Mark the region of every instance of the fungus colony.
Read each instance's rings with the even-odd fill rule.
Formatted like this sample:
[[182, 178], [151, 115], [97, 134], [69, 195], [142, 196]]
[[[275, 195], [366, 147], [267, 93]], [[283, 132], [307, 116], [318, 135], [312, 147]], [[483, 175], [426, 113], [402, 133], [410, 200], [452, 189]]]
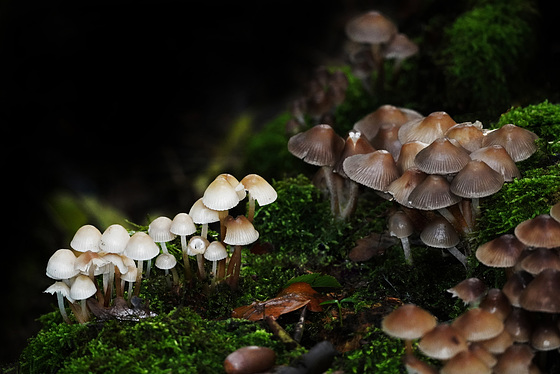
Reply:
[[555, 213], [560, 207], [558, 202], [551, 209], [549, 214], [542, 214], [518, 224], [512, 234], [504, 234], [478, 247], [475, 256], [486, 266], [505, 269], [507, 278], [502, 288], [489, 288], [476, 278], [466, 279], [448, 291], [468, 305], [468, 310], [450, 322], [437, 322], [429, 312], [413, 304], [404, 304], [387, 315], [382, 322], [382, 329], [390, 336], [406, 341], [405, 366], [409, 372], [422, 373], [438, 373], [437, 369], [418, 358], [413, 352], [412, 341], [416, 340], [421, 355], [443, 362], [439, 373], [539, 373], [555, 364], [552, 360], [557, 360], [560, 349], [560, 221]]
[[[424, 116], [416, 111], [387, 104], [383, 105], [356, 122], [345, 139], [336, 133], [329, 124], [319, 124], [290, 137], [287, 147], [291, 153], [305, 162], [320, 167], [314, 181], [319, 186], [324, 186], [325, 193], [330, 197], [332, 213], [335, 217], [346, 219], [355, 211], [360, 185], [373, 189], [380, 197], [397, 202], [400, 230], [408, 231], [407, 238], [416, 231], [424, 244], [430, 247], [446, 249], [466, 267], [466, 257], [470, 254], [461, 252], [456, 246], [460, 243], [460, 237], [471, 232], [480, 213], [480, 199], [498, 192], [504, 184], [520, 176], [515, 163], [529, 158], [537, 149], [535, 142], [538, 136], [527, 130], [509, 123], [496, 130], [485, 130], [479, 121], [457, 123], [445, 111], [437, 111]], [[412, 257], [403, 241], [406, 261], [412, 265]], [[391, 228], [392, 235], [401, 236]]]
[[[147, 232], [137, 231], [131, 234], [120, 224], [112, 224], [102, 233], [93, 225], [84, 225], [78, 229], [70, 243], [71, 249], [58, 249], [48, 260], [46, 274], [56, 282], [44, 291], [57, 295], [58, 307], [65, 322], [71, 323], [63, 303], [66, 297], [77, 321], [83, 323], [89, 320], [91, 312], [102, 318], [137, 319], [152, 315], [141, 304], [138, 298], [143, 276], [149, 277], [152, 265], [163, 271], [169, 286], [175, 288], [180, 287], [175, 256], [169, 252], [167, 245], [179, 236], [186, 286], [190, 286], [194, 278], [189, 257], [196, 257], [196, 278], [201, 281], [207, 279], [206, 264], [210, 263], [210, 290], [220, 282], [225, 282], [234, 290], [238, 287], [242, 248], [256, 241], [260, 235], [252, 224], [255, 211], [255, 202], [262, 206], [274, 202], [277, 197], [276, 191], [265, 179], [255, 174], [249, 174], [240, 181], [230, 174], [219, 174], [207, 187], [203, 196], [192, 205], [189, 213], [180, 212], [173, 219], [163, 216], [158, 217], [149, 224]], [[249, 199], [247, 217], [240, 215], [235, 218], [228, 214], [229, 210], [237, 206], [247, 195]], [[208, 225], [220, 222], [219, 240], [212, 240], [208, 236]], [[228, 245], [234, 251], [230, 257], [227, 250]], [[196, 225], [200, 225], [200, 235], [195, 235], [198, 231]]]

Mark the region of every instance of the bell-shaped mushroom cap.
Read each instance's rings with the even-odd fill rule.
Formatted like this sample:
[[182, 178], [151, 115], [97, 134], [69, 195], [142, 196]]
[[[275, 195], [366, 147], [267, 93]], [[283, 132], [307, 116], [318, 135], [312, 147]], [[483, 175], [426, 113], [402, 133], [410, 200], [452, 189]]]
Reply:
[[413, 234], [414, 228], [413, 224], [409, 217], [402, 211], [397, 211], [389, 216], [388, 223], [388, 228], [390, 235], [399, 238], [407, 237]]
[[446, 131], [457, 123], [445, 112], [440, 111], [429, 113], [428, 116], [409, 121], [401, 126], [399, 130], [398, 137], [402, 144], [413, 141], [420, 141], [429, 144], [439, 138], [443, 137]]
[[436, 217], [425, 226], [420, 235], [420, 239], [425, 245], [436, 248], [441, 248], [445, 249], [454, 247], [458, 244], [460, 240], [458, 235], [451, 224], [445, 219], [440, 217]]
[[111, 253], [119, 253], [123, 252], [130, 238], [127, 230], [121, 225], [117, 224], [113, 224], [108, 227], [103, 233], [100, 239], [99, 243], [99, 247], [100, 251]]
[[127, 244], [124, 251], [124, 255], [134, 260], [149, 260], [155, 257], [159, 254], [159, 248], [152, 238], [148, 234], [140, 231], [133, 234]]
[[479, 341], [475, 344], [479, 344], [483, 347], [489, 352], [496, 355], [502, 353], [510, 346], [514, 344], [513, 338], [506, 328], [500, 333], [500, 334], [493, 338], [485, 340]]
[[467, 304], [478, 302], [486, 295], [488, 288], [483, 281], [476, 277], [472, 277], [464, 280], [460, 282], [453, 287], [446, 290], [453, 295], [453, 297], [457, 297]]
[[445, 137], [450, 139], [454, 139], [464, 148], [468, 151], [472, 152], [482, 147], [482, 140], [484, 136], [481, 123], [477, 121], [474, 123], [469, 122], [459, 123], [453, 126], [446, 131], [444, 135]]
[[235, 190], [237, 194], [240, 201], [244, 199], [246, 196], [245, 186], [235, 177], [232, 175], [228, 173], [223, 173], [216, 176], [220, 178], [225, 178]]
[[550, 318], [543, 318], [538, 321], [531, 334], [530, 342], [532, 347], [539, 351], [548, 351], [560, 348], [560, 329], [555, 321]]
[[203, 202], [203, 198], [200, 198], [192, 205], [188, 214], [192, 218], [194, 223], [199, 224], [206, 224], [220, 221], [221, 216], [227, 216], [227, 211], [219, 211], [208, 208]]
[[192, 237], [191, 237], [188, 243], [187, 250], [187, 254], [191, 256], [193, 256], [199, 254], [203, 254], [206, 250], [210, 242], [205, 237], [199, 236], [194, 236]]
[[466, 198], [479, 198], [489, 196], [499, 191], [502, 187], [504, 183], [504, 179], [502, 175], [491, 168], [484, 161], [470, 160], [464, 168], [457, 173], [451, 182], [450, 189], [455, 195]]
[[536, 247], [551, 248], [560, 247], [560, 223], [547, 214], [543, 214], [524, 221], [517, 225], [514, 230], [514, 233], [521, 242], [530, 247]]
[[461, 331], [447, 323], [440, 323], [422, 337], [418, 343], [418, 347], [426, 356], [440, 360], [448, 360], [460, 352], [467, 350], [468, 348], [467, 342]]
[[223, 175], [218, 175], [207, 187], [203, 194], [202, 201], [204, 205], [210, 209], [218, 211], [226, 211], [238, 205], [240, 199], [236, 189]]
[[353, 129], [359, 131], [370, 141], [373, 139], [378, 132], [381, 126], [387, 124], [394, 124], [400, 127], [403, 124], [413, 119], [422, 118], [421, 114], [415, 111], [404, 108], [399, 108], [393, 105], [386, 104], [380, 106], [374, 111], [363, 117], [353, 125]]
[[343, 169], [343, 163], [346, 158], [358, 154], [365, 154], [373, 152], [376, 150], [360, 131], [354, 130], [349, 132], [341, 155], [334, 166], [334, 171], [342, 176], [346, 178], [347, 176]]
[[156, 257], [155, 264], [156, 267], [163, 270], [167, 270], [171, 269], [175, 266], [177, 262], [175, 257], [172, 254], [168, 253], [161, 253]]
[[[121, 279], [122, 281], [131, 282], [136, 282], [137, 279], [138, 269], [133, 260], [127, 257], [125, 259], [125, 263], [128, 268], [128, 269], [127, 273], [121, 274]], [[132, 261], [132, 264], [129, 264], [126, 259]]]
[[260, 206], [263, 206], [274, 202], [277, 198], [277, 193], [275, 189], [262, 177], [256, 174], [249, 174], [244, 177], [241, 181], [241, 183], [252, 198], [254, 198]]
[[108, 263], [106, 264], [111, 264], [119, 269], [120, 273], [123, 274], [127, 272], [128, 271], [128, 267], [127, 266], [124, 262], [124, 258], [127, 258], [121, 254], [120, 254], [107, 253], [103, 255], [103, 259]]
[[79, 273], [79, 270], [75, 268], [76, 257], [72, 251], [68, 249], [59, 249], [51, 255], [48, 261], [46, 271], [46, 275], [51, 278], [57, 280], [67, 279], [71, 278], [75, 276]]
[[393, 36], [397, 33], [397, 27], [393, 22], [381, 13], [377, 11], [369, 11], [353, 18], [346, 23], [345, 30], [347, 37], [354, 42], [372, 44], [388, 43]]
[[418, 53], [419, 49], [418, 45], [408, 38], [405, 34], [397, 33], [389, 42], [383, 51], [383, 55], [385, 59], [403, 60], [412, 56]]
[[246, 245], [250, 244], [254, 242], [258, 239], [259, 235], [258, 231], [254, 227], [250, 221], [243, 215], [240, 215], [235, 218], [231, 216], [226, 217], [225, 221], [226, 233], [224, 240], [223, 239], [224, 243], [232, 245]]
[[531, 281], [527, 285], [521, 292], [519, 300], [520, 306], [524, 309], [530, 311], [549, 313], [560, 313], [560, 271], [553, 269], [546, 269], [542, 271]]
[[432, 365], [421, 360], [412, 354], [406, 354], [402, 360], [405, 367], [407, 373], [422, 374], [438, 374], [439, 371]]
[[469, 350], [465, 350], [460, 352], [446, 362], [439, 372], [442, 374], [465, 374], [469, 373], [474, 374], [491, 374], [493, 370], [474, 353]]
[[491, 267], [496, 267], [500, 268], [507, 267], [513, 267], [517, 262], [522, 252], [527, 247], [512, 234], [504, 234], [496, 238], [479, 246], [476, 251], [476, 256], [479, 261], [485, 265]]
[[88, 298], [92, 296], [96, 293], [97, 289], [91, 278], [85, 275], [79, 274], [74, 280], [70, 289], [70, 295], [72, 299], [77, 300], [83, 300]]
[[99, 251], [99, 242], [101, 238], [102, 234], [95, 226], [87, 224], [82, 226], [77, 230], [72, 239], [70, 243], [70, 247], [75, 250], [80, 252], [84, 252], [88, 251], [97, 252]]
[[517, 126], [513, 124], [506, 124], [496, 130], [487, 133], [482, 142], [482, 146], [499, 145], [503, 146], [514, 162], [522, 161], [530, 157], [538, 148], [535, 142], [538, 138], [536, 134], [526, 129]]
[[470, 155], [471, 160], [479, 160], [484, 162], [494, 170], [500, 173], [504, 177], [504, 181], [509, 182], [516, 178], [520, 178], [521, 176], [520, 172], [515, 163], [504, 148], [500, 145], [491, 145], [493, 146], [483, 147], [473, 151]]
[[458, 172], [466, 166], [471, 159], [467, 151], [459, 145], [455, 145], [452, 140], [445, 138], [436, 138], [433, 142], [423, 149], [418, 152], [415, 158], [415, 165], [421, 170], [429, 174], [440, 174], [444, 175]]
[[560, 270], [560, 256], [553, 250], [546, 248], [536, 248], [533, 250], [531, 250], [529, 254], [524, 257], [520, 262], [520, 267], [525, 271], [533, 275], [537, 275], [542, 271], [546, 269], [551, 269]]
[[228, 255], [227, 251], [225, 247], [221, 242], [217, 241], [214, 241], [209, 244], [204, 253], [204, 258], [209, 261], [218, 261], [224, 259], [228, 257]]
[[402, 145], [398, 139], [398, 132], [399, 126], [393, 123], [389, 124], [383, 124], [380, 128], [376, 136], [372, 138], [370, 142], [375, 149], [383, 149], [389, 151], [395, 160], [397, 160], [401, 151]]
[[169, 217], [163, 216], [159, 216], [150, 223], [148, 229], [148, 235], [157, 243], [167, 242], [171, 241], [177, 237], [170, 230], [172, 221]]
[[558, 202], [551, 207], [549, 214], [551, 217], [560, 222], [560, 202]]
[[381, 327], [384, 332], [390, 336], [401, 339], [411, 340], [420, 338], [435, 327], [437, 323], [436, 318], [429, 312], [414, 304], [405, 304], [400, 306], [384, 317], [381, 323]]
[[460, 330], [468, 341], [478, 341], [490, 339], [500, 334], [504, 329], [504, 324], [501, 319], [489, 312], [478, 307], [468, 309], [468, 310], [455, 319], [451, 325]]
[[533, 328], [533, 324], [531, 315], [532, 313], [523, 309], [519, 307], [513, 307], [511, 311], [508, 315], [504, 321], [505, 329], [510, 335], [513, 341], [517, 343], [525, 343], [529, 341], [531, 332]]
[[525, 272], [515, 272], [508, 278], [502, 287], [502, 291], [507, 297], [512, 306], [519, 307], [520, 305], [519, 300], [521, 293], [532, 279], [530, 275]]
[[416, 156], [419, 151], [425, 148], [429, 144], [418, 141], [412, 141], [401, 145], [401, 149], [397, 160], [396, 161], [397, 167], [400, 173], [403, 173], [407, 170], [411, 168], [416, 168], [415, 159]]
[[525, 344], [514, 344], [507, 348], [505, 352], [498, 357], [498, 361], [493, 369], [495, 374], [522, 373], [531, 373], [530, 368], [535, 354], [530, 346]]
[[409, 196], [412, 191], [427, 177], [426, 173], [422, 172], [418, 168], [414, 167], [406, 170], [403, 174], [392, 182], [387, 187], [386, 192], [392, 195], [395, 201], [402, 205], [407, 207], [412, 208], [412, 206], [409, 202]]
[[450, 185], [446, 178], [440, 175], [435, 174], [431, 174], [426, 176], [422, 182], [416, 186], [409, 195], [408, 200], [409, 205], [417, 209], [426, 210], [434, 210], [448, 207], [461, 201], [461, 198], [450, 191]]
[[196, 227], [192, 218], [189, 214], [185, 213], [178, 213], [173, 219], [169, 228], [170, 232], [175, 235], [186, 236], [194, 234], [196, 231]]
[[512, 308], [510, 303], [507, 297], [500, 288], [491, 288], [480, 302], [479, 307], [495, 315], [502, 320], [505, 320]]
[[359, 154], [346, 158], [343, 163], [343, 168], [348, 178], [356, 182], [378, 191], [385, 191], [389, 184], [399, 177], [399, 173], [392, 155], [387, 150], [379, 150], [366, 154]]
[[289, 152], [307, 163], [318, 166], [334, 166], [339, 158], [344, 146], [345, 141], [342, 137], [338, 135], [330, 125], [326, 124], [320, 124], [314, 126], [307, 131], [296, 134], [289, 139], [287, 144]]
[[46, 293], [50, 293], [52, 295], [56, 293], [60, 293], [62, 296], [67, 298], [69, 302], [73, 303], [74, 301], [70, 295], [70, 287], [65, 283], [60, 281], [56, 281], [44, 291], [42, 292]]

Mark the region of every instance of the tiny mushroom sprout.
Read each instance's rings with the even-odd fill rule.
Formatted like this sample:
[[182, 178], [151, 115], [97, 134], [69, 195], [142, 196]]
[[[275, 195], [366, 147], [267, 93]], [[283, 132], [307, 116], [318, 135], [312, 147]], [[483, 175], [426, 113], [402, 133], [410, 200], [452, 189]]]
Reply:
[[198, 269], [197, 272], [199, 279], [204, 280], [206, 277], [206, 273], [204, 268], [204, 264], [203, 255], [207, 248], [209, 244], [208, 238], [201, 236], [194, 236], [190, 238], [188, 243], [187, 254], [191, 256], [196, 256], [197, 260], [197, 265]]
[[87, 275], [79, 274], [74, 280], [70, 289], [70, 297], [75, 300], [80, 302], [81, 307], [76, 317], [80, 323], [86, 323], [89, 319], [89, 314], [87, 308], [86, 300], [97, 292], [97, 289], [94, 283]]
[[228, 216], [225, 221], [226, 230], [226, 234], [223, 242], [234, 247], [233, 253], [230, 259], [227, 271], [228, 283], [233, 290], [236, 290], [238, 286], [241, 263], [241, 254], [242, 246], [250, 244], [258, 240], [259, 234], [250, 221], [243, 215], [240, 215], [235, 218]]
[[82, 226], [77, 230], [72, 239], [70, 243], [70, 247], [75, 250], [81, 252], [91, 251], [92, 252], [99, 252], [99, 242], [101, 238], [102, 234], [96, 227], [92, 225], [87, 224]]
[[187, 249], [187, 236], [194, 234], [196, 231], [196, 227], [194, 222], [191, 216], [186, 213], [178, 213], [173, 219], [169, 229], [171, 233], [180, 237], [184, 267], [185, 277], [186, 281], [190, 281], [192, 277]]
[[137, 262], [137, 274], [135, 290], [134, 291], [136, 296], [138, 296], [140, 289], [142, 276], [143, 262], [155, 258], [160, 252], [159, 247], [147, 233], [139, 231], [131, 236], [124, 250], [124, 255]]
[[[225, 275], [225, 260], [227, 259], [228, 255], [227, 251], [225, 247], [220, 241], [214, 241], [209, 244], [204, 253], [204, 258], [207, 260], [212, 262], [212, 268], [211, 272], [212, 276], [212, 285], [215, 285], [217, 281], [222, 279]], [[220, 269], [218, 269], [218, 264], [220, 265]]]
[[412, 354], [412, 341], [420, 338], [435, 327], [437, 324], [436, 318], [429, 312], [414, 304], [404, 304], [395, 309], [383, 318], [381, 324], [382, 330], [387, 334], [392, 337], [405, 340], [407, 354]]
[[391, 236], [395, 236], [401, 240], [401, 242], [405, 258], [405, 262], [411, 266], [413, 262], [410, 245], [408, 238], [413, 233], [414, 229], [412, 222], [408, 216], [402, 211], [396, 211], [395, 213], [391, 214], [388, 220], [388, 226], [389, 232]]
[[66, 323], [70, 324], [71, 322], [66, 312], [64, 304], [64, 297], [66, 297], [71, 304], [75, 301], [70, 297], [70, 287], [65, 283], [60, 281], [56, 281], [43, 292], [47, 293], [54, 294], [56, 293], [57, 297], [57, 301], [59, 310], [63, 319]]
[[247, 215], [248, 221], [253, 222], [255, 211], [255, 201], [261, 206], [267, 205], [273, 203], [277, 198], [277, 192], [264, 178], [256, 174], [247, 174], [240, 182], [244, 187], [247, 192], [249, 204]]
[[440, 217], [436, 217], [426, 225], [420, 234], [420, 238], [423, 243], [429, 247], [446, 249], [458, 260], [462, 263], [465, 268], [467, 267], [467, 263], [466, 256], [455, 247], [460, 241], [459, 237], [450, 223], [446, 220]]

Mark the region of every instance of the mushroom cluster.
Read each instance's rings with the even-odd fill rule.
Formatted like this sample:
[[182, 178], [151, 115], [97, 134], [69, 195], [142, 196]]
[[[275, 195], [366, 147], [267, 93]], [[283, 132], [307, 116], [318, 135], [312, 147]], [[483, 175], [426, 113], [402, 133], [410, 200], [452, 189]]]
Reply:
[[[112, 303], [120, 305], [127, 295], [129, 304], [134, 296], [139, 296], [143, 274], [149, 278], [153, 260], [155, 266], [163, 272], [170, 287], [180, 287], [179, 275], [176, 268], [177, 260], [166, 246], [179, 236], [185, 277], [185, 284], [189, 285], [193, 280], [189, 256], [196, 257], [197, 276], [201, 281], [206, 279], [206, 264], [211, 264], [211, 286], [225, 280], [233, 290], [237, 288], [241, 263], [241, 248], [256, 241], [259, 235], [252, 224], [255, 213], [255, 204], [262, 206], [274, 202], [277, 197], [276, 190], [260, 175], [250, 174], [239, 181], [230, 174], [220, 174], [209, 185], [201, 198], [192, 205], [189, 213], [181, 212], [171, 219], [162, 215], [151, 221], [146, 232], [142, 231], [130, 232], [119, 224], [110, 225], [103, 233], [93, 225], [84, 225], [77, 230], [70, 243], [70, 249], [59, 249], [48, 259], [46, 275], [56, 281], [45, 292], [57, 295], [58, 307], [65, 322], [70, 323], [64, 304], [66, 298], [78, 322], [83, 323], [89, 320], [88, 298], [98, 307], [109, 308]], [[248, 200], [247, 217], [241, 215], [234, 218], [227, 213], [248, 195]], [[208, 235], [208, 224], [220, 222], [220, 239], [210, 242]], [[231, 259], [227, 251], [228, 244], [234, 250]], [[200, 235], [195, 235], [198, 230], [196, 224], [200, 225]], [[224, 270], [228, 261], [228, 273]]]
[[[447, 291], [462, 300], [468, 307], [466, 311], [450, 322], [433, 322], [428, 312], [412, 304], [404, 304], [387, 315], [382, 322], [382, 328], [390, 336], [405, 340], [407, 349], [403, 364], [410, 370], [425, 370], [415, 372], [438, 373], [437, 369], [413, 356], [412, 341], [417, 340], [417, 346], [422, 356], [442, 361], [441, 373], [475, 372], [480, 373], [533, 373], [546, 372], [560, 352], [560, 221], [549, 214], [541, 214], [516, 226], [513, 234], [504, 234], [478, 247], [475, 255], [486, 266], [506, 269], [507, 280], [502, 288], [489, 288], [478, 278], [466, 279]], [[551, 210], [558, 209], [559, 202]]]

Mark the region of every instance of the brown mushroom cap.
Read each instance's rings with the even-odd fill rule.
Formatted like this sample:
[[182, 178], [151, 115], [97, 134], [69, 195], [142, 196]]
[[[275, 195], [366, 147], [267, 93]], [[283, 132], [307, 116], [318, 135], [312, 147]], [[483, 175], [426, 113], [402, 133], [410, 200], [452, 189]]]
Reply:
[[396, 338], [411, 340], [420, 338], [426, 333], [434, 328], [437, 323], [435, 317], [427, 311], [413, 304], [405, 304], [400, 306], [384, 317], [381, 323], [381, 327], [384, 332], [389, 335]]
[[543, 214], [522, 222], [515, 227], [514, 233], [519, 240], [529, 247], [536, 247], [551, 248], [560, 247], [560, 223], [547, 214]]
[[436, 326], [425, 334], [420, 340], [418, 344], [418, 347], [422, 353], [429, 357], [441, 360], [447, 360], [459, 353], [468, 349], [467, 341], [461, 331], [447, 323], [441, 323]]
[[334, 166], [339, 158], [344, 146], [345, 141], [342, 137], [338, 135], [330, 125], [326, 124], [320, 124], [314, 126], [306, 131], [297, 134], [291, 137], [288, 141], [288, 150], [295, 156], [310, 164], [318, 166]]
[[406, 170], [403, 174], [388, 185], [386, 191], [393, 196], [394, 200], [400, 204], [407, 207], [412, 208], [412, 206], [409, 202], [409, 196], [412, 191], [427, 177], [426, 173], [422, 172], [418, 168], [414, 167]]
[[454, 247], [458, 244], [460, 240], [458, 235], [451, 224], [445, 219], [440, 217], [436, 217], [425, 226], [420, 235], [422, 242], [428, 246], [436, 248], [441, 248], [445, 249]]
[[477, 123], [465, 122], [463, 123], [459, 123], [455, 125], [450, 128], [445, 132], [444, 136], [448, 138], [457, 140], [460, 145], [468, 151], [472, 152], [482, 147], [482, 139], [484, 135], [481, 126], [479, 122]]
[[537, 275], [542, 271], [546, 269], [551, 269], [560, 270], [560, 256], [554, 250], [546, 248], [538, 248], [529, 251], [531, 252], [521, 260], [520, 265], [521, 269], [533, 275]]
[[470, 159], [483, 161], [494, 170], [500, 173], [504, 177], [504, 181], [509, 182], [516, 178], [520, 178], [521, 176], [520, 172], [515, 163], [505, 149], [505, 148], [500, 145], [493, 145], [491, 146], [483, 147], [470, 153]]
[[467, 151], [459, 145], [455, 145], [452, 140], [445, 138], [437, 138], [426, 147], [418, 152], [415, 158], [415, 165], [421, 170], [430, 174], [442, 174], [442, 175], [455, 173], [464, 168], [471, 159]]
[[416, 168], [415, 162], [415, 158], [418, 152], [427, 146], [429, 144], [418, 141], [412, 141], [401, 145], [401, 148], [398, 159], [396, 161], [397, 166], [400, 172], [403, 173], [407, 170], [411, 168]]
[[388, 221], [388, 228], [390, 235], [399, 238], [403, 238], [412, 235], [414, 228], [413, 224], [409, 217], [402, 211], [397, 211], [390, 215]]
[[402, 145], [398, 139], [398, 132], [399, 126], [396, 124], [393, 123], [389, 124], [382, 124], [378, 132], [371, 140], [372, 146], [376, 149], [384, 149], [390, 152], [394, 159], [397, 160], [399, 156], [401, 149]]
[[530, 373], [529, 368], [532, 362], [534, 355], [533, 351], [527, 344], [514, 344], [507, 348], [505, 352], [498, 357], [498, 361], [494, 367], [494, 373], [498, 374], [517, 373]]
[[524, 309], [530, 311], [549, 313], [560, 313], [560, 271], [553, 269], [545, 269], [533, 278], [521, 292], [519, 299], [520, 306]]
[[408, 202], [413, 208], [424, 210], [434, 210], [448, 207], [461, 201], [461, 198], [454, 194], [450, 190], [450, 185], [446, 178], [440, 175], [430, 174], [419, 184], [414, 189], [409, 195]]
[[477, 341], [490, 339], [500, 334], [504, 329], [504, 323], [495, 315], [483, 309], [476, 307], [468, 310], [455, 319], [451, 324], [462, 332], [468, 341]]
[[381, 191], [385, 191], [389, 184], [399, 177], [399, 173], [392, 155], [387, 150], [378, 150], [367, 154], [360, 154], [351, 156], [345, 159], [343, 163], [343, 168], [348, 178], [375, 190]]
[[386, 46], [383, 51], [383, 55], [385, 59], [403, 60], [412, 56], [418, 53], [419, 49], [418, 45], [408, 38], [405, 34], [397, 33], [393, 37]]
[[513, 124], [506, 124], [496, 130], [487, 133], [482, 142], [482, 146], [484, 147], [497, 144], [503, 146], [513, 160], [515, 162], [522, 161], [530, 157], [538, 148], [535, 142], [538, 138], [536, 134], [526, 129], [517, 126]]
[[381, 126], [387, 124], [394, 124], [399, 126], [413, 119], [422, 117], [421, 113], [405, 108], [401, 108], [388, 104], [380, 106], [374, 111], [363, 117], [354, 124], [353, 129], [359, 131], [369, 140], [373, 139], [378, 132]]
[[504, 328], [504, 329], [500, 334], [493, 338], [476, 342], [485, 348], [490, 352], [494, 354], [498, 354], [502, 353], [510, 346], [514, 343], [513, 339], [510, 333]]
[[548, 351], [560, 348], [560, 329], [557, 324], [553, 319], [549, 318], [541, 318], [534, 327], [531, 334], [530, 343], [532, 347], [539, 351]]
[[397, 28], [395, 24], [380, 12], [376, 11], [369, 11], [355, 17], [346, 23], [345, 28], [346, 35], [351, 40], [360, 43], [374, 44], [387, 43], [397, 32]]
[[521, 293], [525, 288], [532, 278], [530, 275], [525, 272], [515, 272], [508, 278], [502, 288], [502, 291], [507, 297], [512, 306], [518, 307], [520, 306], [519, 299]]
[[336, 163], [334, 167], [334, 171], [342, 176], [347, 177], [343, 169], [343, 163], [346, 158], [358, 154], [365, 154], [373, 152], [376, 150], [371, 144], [365, 136], [359, 131], [355, 130], [356, 131], [350, 131], [347, 138], [343, 149], [339, 158]]
[[471, 277], [460, 282], [453, 287], [446, 290], [454, 296], [452, 297], [457, 297], [462, 300], [466, 304], [478, 302], [486, 295], [488, 288], [484, 282], [478, 278], [474, 277]]
[[518, 260], [522, 251], [527, 247], [512, 234], [504, 234], [490, 241], [479, 246], [476, 251], [476, 256], [479, 261], [485, 265], [491, 267], [513, 267]]
[[429, 113], [428, 116], [409, 121], [400, 127], [398, 136], [400, 141], [402, 144], [416, 140], [429, 144], [438, 138], [443, 137], [446, 131], [457, 123], [445, 112], [441, 111]]
[[480, 302], [479, 307], [495, 315], [502, 320], [505, 320], [512, 308], [510, 303], [507, 297], [501, 289], [495, 288], [491, 288]]
[[484, 374], [489, 374], [493, 371], [482, 360], [478, 358], [476, 354], [468, 350], [466, 350], [459, 353], [446, 362], [439, 372], [442, 374], [465, 374], [469, 373]]
[[502, 175], [491, 168], [484, 161], [470, 160], [463, 169], [460, 170], [453, 178], [450, 185], [450, 189], [455, 195], [466, 198], [479, 198], [489, 196], [499, 191], [502, 187], [504, 183], [504, 179]]

